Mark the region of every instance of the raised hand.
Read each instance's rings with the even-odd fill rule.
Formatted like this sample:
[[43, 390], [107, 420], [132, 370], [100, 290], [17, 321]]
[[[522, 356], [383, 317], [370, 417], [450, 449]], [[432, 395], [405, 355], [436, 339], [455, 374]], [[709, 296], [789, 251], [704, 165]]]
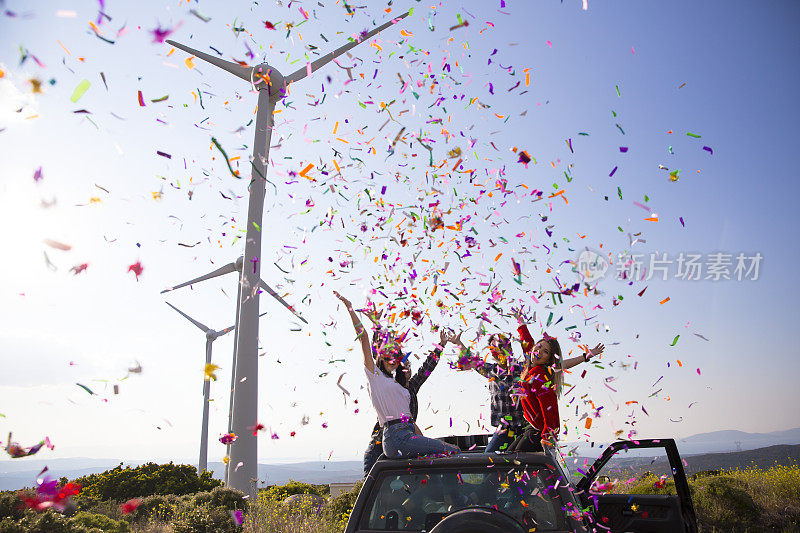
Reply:
[[344, 303], [347, 309], [351, 309], [352, 305], [350, 301], [336, 291], [333, 291], [334, 296], [340, 300]]
[[452, 342], [452, 337], [453, 339], [454, 333], [448, 328], [441, 327], [439, 331], [440, 335], [440, 344], [443, 348], [448, 342]]
[[521, 304], [519, 308], [511, 307], [511, 314], [517, 321], [519, 325], [525, 324], [530, 322], [527, 317], [525, 311], [525, 307]]
[[590, 360], [593, 357], [599, 355], [603, 353], [605, 347], [602, 343], [598, 343], [595, 347], [589, 350], [586, 354], [586, 361]]
[[365, 313], [369, 319], [373, 322], [373, 324], [377, 327], [379, 326], [379, 322], [383, 314], [383, 310], [378, 311], [375, 306], [373, 302], [372, 308]]
[[459, 331], [458, 335], [453, 334], [450, 339], [450, 342], [459, 346], [464, 347], [464, 344], [461, 338], [462, 333], [463, 335], [463, 331]]

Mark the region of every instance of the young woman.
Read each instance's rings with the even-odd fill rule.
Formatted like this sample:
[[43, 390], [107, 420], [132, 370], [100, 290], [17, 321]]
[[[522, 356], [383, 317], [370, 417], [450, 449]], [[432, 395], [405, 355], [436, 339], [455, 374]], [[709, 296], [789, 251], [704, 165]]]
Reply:
[[[490, 423], [496, 429], [486, 448], [484, 453], [503, 452], [523, 433], [526, 423], [519, 395], [515, 393], [522, 374], [522, 365], [513, 359], [512, 354], [511, 339], [504, 334], [492, 334], [489, 338], [488, 346], [495, 363], [486, 363], [474, 369], [489, 380], [490, 400]], [[462, 358], [469, 358], [469, 348], [465, 346], [458, 335], [453, 341], [462, 348]]]
[[[348, 299], [334, 291], [334, 295], [342, 301], [349, 313], [361, 345], [370, 398], [378, 416], [382, 429], [382, 446], [384, 454], [389, 458], [414, 457], [431, 454], [449, 454], [458, 452], [459, 448], [441, 441], [418, 435], [411, 408], [411, 394], [407, 388], [396, 381], [392, 375], [398, 368], [403, 358], [399, 343], [394, 339], [378, 340], [377, 356], [373, 360], [372, 347], [366, 331]], [[442, 332], [442, 346], [449, 340]]]
[[[436, 367], [439, 361], [443, 347], [448, 340], [441, 331], [440, 336], [441, 344], [432, 350], [415, 374], [411, 377], [411, 370], [407, 364], [407, 360], [395, 371], [394, 380], [408, 389], [410, 396], [410, 408], [412, 419], [416, 421], [418, 416], [418, 400], [417, 395], [421, 386]], [[382, 427], [380, 421], [377, 421], [372, 431], [371, 438], [363, 458], [364, 476], [368, 475], [372, 467], [383, 452], [382, 443]], [[381, 346], [393, 333], [380, 327], [378, 321], [380, 314], [374, 314], [369, 316], [377, 329], [373, 332], [372, 347], [375, 354]]]
[[564, 361], [558, 340], [545, 334], [544, 338], [535, 343], [527, 327], [521, 320], [518, 330], [524, 352], [528, 357], [520, 382], [524, 394], [521, 401], [525, 418], [529, 425], [524, 432], [509, 448], [509, 452], [530, 452], [543, 451], [543, 445], [554, 446], [557, 439], [560, 425], [558, 405], [563, 379], [563, 371], [602, 353], [605, 348], [601, 343], [586, 353]]

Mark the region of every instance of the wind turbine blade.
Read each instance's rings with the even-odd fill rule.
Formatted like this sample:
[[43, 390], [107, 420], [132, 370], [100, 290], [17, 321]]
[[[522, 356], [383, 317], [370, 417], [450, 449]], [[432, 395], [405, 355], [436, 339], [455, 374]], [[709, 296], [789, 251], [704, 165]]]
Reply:
[[307, 321], [298, 313], [294, 310], [292, 306], [287, 303], [281, 296], [262, 280], [260, 280], [260, 287], [268, 293], [291, 312], [293, 314], [302, 321], [307, 324]]
[[237, 271], [235, 263], [230, 263], [222, 267], [209, 273], [170, 288], [161, 291], [161, 294], [174, 290], [199, 282], [207, 280], [219, 276]]
[[206, 53], [195, 50], [189, 47], [171, 40], [166, 40], [167, 43], [173, 46], [214, 65], [246, 81], [251, 82], [252, 67], [244, 67], [236, 63], [224, 60]]
[[235, 324], [221, 331], [219, 331], [217, 337], [220, 337], [226, 334], [235, 329]]
[[204, 332], [207, 332], [211, 329], [206, 326], [198, 321], [197, 321], [168, 302], [165, 303], [187, 319]]
[[[326, 64], [350, 50], [356, 46], [366, 41], [385, 29], [395, 24], [400, 20], [408, 16], [409, 11], [399, 16], [365, 34], [361, 40], [352, 41], [335, 50], [329, 54], [323, 56], [310, 64], [310, 70], [313, 72], [319, 69]], [[299, 69], [285, 78], [287, 84], [298, 81], [307, 76], [309, 69], [308, 65]]]

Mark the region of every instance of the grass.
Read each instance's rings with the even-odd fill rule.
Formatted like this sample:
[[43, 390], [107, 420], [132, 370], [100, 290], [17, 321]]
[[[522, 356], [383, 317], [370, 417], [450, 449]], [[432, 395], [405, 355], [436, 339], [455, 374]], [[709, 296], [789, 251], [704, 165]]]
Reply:
[[[319, 493], [328, 494], [319, 487], [288, 485], [259, 490], [257, 501], [250, 504], [243, 526], [240, 530], [244, 533], [339, 533], [343, 531], [350, 512], [360, 489], [362, 483], [358, 483], [351, 492], [332, 498], [326, 498]], [[192, 510], [175, 503], [165, 503], [152, 509], [148, 519], [133, 523], [131, 529], [131, 533], [156, 533], [209, 532], [218, 530], [192, 515]], [[296, 494], [303, 495], [294, 504], [288, 505], [281, 503], [287, 495]]]
[[[796, 464], [787, 466], [777, 465], [765, 470], [756, 467], [721, 471], [701, 472], [692, 476], [689, 480], [690, 491], [701, 532], [751, 532], [772, 531], [791, 532], [800, 531], [800, 467]], [[630, 494], [675, 494], [674, 482], [668, 481], [663, 488], [655, 488], [657, 478], [653, 475], [646, 475], [630, 482], [618, 483], [611, 492]]]
[[[48, 512], [46, 516], [28, 511], [23, 516], [14, 502], [14, 493], [0, 493], [0, 530], [17, 532], [56, 531], [50, 526], [44, 527], [40, 522], [64, 523], [64, 532], [129, 531], [133, 533], [203, 533], [210, 532], [252, 533], [341, 533], [360, 489], [360, 483], [350, 492], [330, 499], [323, 487], [294, 483], [283, 486], [261, 489], [257, 501], [251, 502], [242, 527], [236, 527], [229, 511], [240, 507], [227, 489], [182, 496], [165, 495], [146, 497], [135, 515], [121, 516], [115, 502], [88, 500], [68, 518]], [[752, 468], [703, 472], [690, 476], [689, 485], [701, 533], [751, 532], [772, 531], [785, 532], [800, 531], [800, 468], [797, 464], [786, 466], [776, 465], [768, 469]], [[658, 477], [652, 473], [618, 482], [612, 492], [630, 494], [675, 494], [674, 482], [668, 481], [661, 489], [655, 486]], [[287, 494], [305, 494], [291, 506], [281, 503]]]

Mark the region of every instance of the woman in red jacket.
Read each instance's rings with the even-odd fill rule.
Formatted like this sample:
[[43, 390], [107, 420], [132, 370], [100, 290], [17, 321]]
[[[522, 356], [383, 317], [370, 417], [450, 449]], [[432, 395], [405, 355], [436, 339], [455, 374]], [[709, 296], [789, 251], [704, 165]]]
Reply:
[[602, 353], [605, 347], [601, 344], [582, 355], [564, 361], [559, 343], [556, 339], [545, 334], [543, 339], [535, 342], [526, 325], [521, 323], [518, 329], [523, 350], [527, 359], [520, 382], [524, 394], [521, 399], [524, 416], [530, 426], [524, 432], [509, 448], [508, 452], [532, 452], [543, 451], [542, 445], [554, 446], [560, 426], [558, 402], [561, 392], [563, 377], [563, 371]]

